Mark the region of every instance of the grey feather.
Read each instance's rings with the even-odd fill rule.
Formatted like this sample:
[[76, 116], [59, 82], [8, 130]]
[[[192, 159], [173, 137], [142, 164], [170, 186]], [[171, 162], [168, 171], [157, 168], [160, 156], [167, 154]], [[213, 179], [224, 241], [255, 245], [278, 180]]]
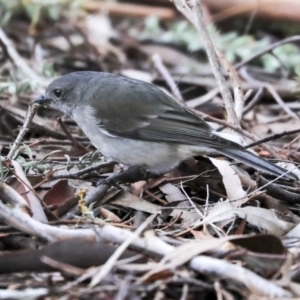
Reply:
[[[149, 169], [154, 170], [163, 163], [165, 171], [172, 168], [186, 157], [178, 150], [182, 144], [187, 151], [183, 151], [184, 155], [193, 155], [198, 148], [200, 153], [206, 149], [212, 149], [226, 156], [276, 176], [283, 174], [285, 170], [249, 152], [238, 144], [216, 135], [210, 126], [196, 114], [178, 103], [173, 99], [154, 85], [140, 81], [108, 73], [94, 72], [74, 72], [61, 77], [51, 83], [47, 89], [45, 95], [42, 99], [43, 103], [48, 100], [49, 105], [62, 111], [74, 118], [98, 149], [124, 163], [134, 164], [137, 156], [136, 163], [145, 165]], [[156, 157], [152, 157], [148, 147], [155, 147]], [[62, 89], [62, 96], [58, 98], [54, 95], [57, 89]], [[285, 179], [295, 179], [294, 174], [286, 174]], [[123, 152], [124, 148], [128, 153]]]

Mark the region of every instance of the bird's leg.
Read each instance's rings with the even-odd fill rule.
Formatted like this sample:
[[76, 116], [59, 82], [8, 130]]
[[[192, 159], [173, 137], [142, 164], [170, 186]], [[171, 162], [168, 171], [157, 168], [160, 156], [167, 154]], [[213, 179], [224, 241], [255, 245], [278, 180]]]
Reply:
[[133, 183], [142, 180], [147, 180], [156, 176], [158, 176], [157, 175], [148, 171], [144, 168], [139, 166], [132, 166], [127, 169], [127, 170], [112, 174], [112, 175], [105, 179], [99, 181], [97, 184], [98, 185], [102, 184], [111, 185], [117, 188], [120, 188], [119, 183]]

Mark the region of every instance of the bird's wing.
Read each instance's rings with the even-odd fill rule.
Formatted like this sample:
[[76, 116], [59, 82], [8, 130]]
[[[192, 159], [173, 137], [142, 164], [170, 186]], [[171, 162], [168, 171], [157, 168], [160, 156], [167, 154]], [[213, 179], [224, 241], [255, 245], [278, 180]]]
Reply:
[[[106, 81], [102, 79], [102, 84], [95, 83], [91, 101], [92, 107], [98, 107], [94, 111], [94, 116], [97, 120], [101, 130], [108, 135], [148, 141], [164, 142], [170, 142], [182, 144], [203, 146], [211, 148], [231, 158], [242, 162], [276, 176], [282, 175], [285, 170], [247, 151], [240, 145], [220, 137], [214, 133], [211, 127], [203, 120], [198, 116], [181, 105], [154, 86], [149, 84], [121, 77], [112, 77], [113, 81], [109, 80]], [[296, 176], [288, 174], [284, 178], [294, 180]]]
[[92, 106], [100, 108], [94, 111], [94, 115], [97, 119], [100, 127], [106, 134], [117, 136], [148, 141], [162, 141], [218, 148], [224, 146], [236, 148], [238, 145], [214, 134], [212, 128], [201, 118], [179, 104], [159, 89], [153, 85], [137, 81], [128, 79], [129, 78], [117, 77], [117, 84], [110, 85], [110, 81], [94, 91], [91, 101]]

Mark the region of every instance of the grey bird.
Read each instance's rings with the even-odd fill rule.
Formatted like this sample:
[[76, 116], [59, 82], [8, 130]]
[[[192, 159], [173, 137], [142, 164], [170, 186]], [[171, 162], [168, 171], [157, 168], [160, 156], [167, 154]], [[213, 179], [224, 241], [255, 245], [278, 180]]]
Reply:
[[[177, 102], [153, 84], [105, 72], [80, 71], [62, 76], [50, 83], [44, 94], [36, 99], [35, 103], [48, 106], [62, 111], [76, 122], [93, 144], [100, 152], [125, 165], [138, 168], [150, 174], [163, 174], [173, 169], [181, 162], [190, 157], [215, 152], [248, 165], [258, 170], [276, 176], [282, 175], [286, 170], [244, 149], [241, 145], [222, 137], [212, 129], [210, 125], [192, 111]], [[287, 173], [284, 178], [290, 180], [296, 180], [295, 175]]]

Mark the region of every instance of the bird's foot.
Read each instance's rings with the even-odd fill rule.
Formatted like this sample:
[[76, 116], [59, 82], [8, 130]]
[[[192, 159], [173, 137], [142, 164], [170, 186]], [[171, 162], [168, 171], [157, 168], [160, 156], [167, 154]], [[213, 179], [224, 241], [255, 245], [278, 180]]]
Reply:
[[142, 167], [129, 167], [127, 170], [112, 174], [112, 175], [105, 179], [101, 180], [97, 183], [97, 186], [103, 184], [113, 186], [118, 189], [122, 189], [120, 185], [118, 184], [123, 183], [133, 183], [142, 180], [147, 180], [154, 177], [156, 175], [152, 173], [151, 173]]
[[118, 179], [116, 182], [114, 176], [115, 174], [112, 175], [108, 177], [109, 178], [99, 180], [96, 184], [96, 186], [105, 185], [111, 186], [117, 189], [121, 190], [122, 188], [118, 183]]

